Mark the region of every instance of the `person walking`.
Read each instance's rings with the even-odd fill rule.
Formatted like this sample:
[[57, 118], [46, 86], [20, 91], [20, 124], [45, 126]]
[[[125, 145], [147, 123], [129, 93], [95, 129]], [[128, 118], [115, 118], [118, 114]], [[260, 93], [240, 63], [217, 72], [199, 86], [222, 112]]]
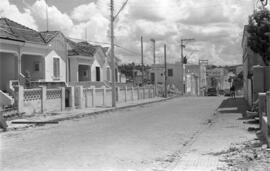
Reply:
[[235, 86], [233, 84], [230, 89], [230, 91], [231, 97], [235, 99]]

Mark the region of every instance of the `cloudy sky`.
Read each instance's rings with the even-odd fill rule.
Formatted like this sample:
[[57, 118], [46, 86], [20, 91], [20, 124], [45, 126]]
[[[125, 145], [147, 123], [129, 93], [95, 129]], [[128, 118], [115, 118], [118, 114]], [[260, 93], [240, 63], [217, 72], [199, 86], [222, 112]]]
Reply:
[[[243, 27], [248, 21], [248, 16], [253, 12], [255, 0], [129, 0], [127, 6], [120, 14], [115, 23], [115, 30], [116, 44], [124, 48], [116, 48], [116, 55], [121, 58], [123, 62], [140, 62], [140, 37], [144, 36], [144, 46], [145, 62], [149, 64], [153, 63], [151, 38], [156, 39], [156, 51], [157, 61], [162, 63], [163, 55], [163, 45], [167, 43], [167, 57], [169, 62], [180, 61], [180, 42], [181, 38], [194, 38], [197, 40], [186, 45], [185, 53], [189, 59], [189, 63], [197, 63], [199, 59], [208, 59], [210, 63], [218, 65], [229, 65], [241, 63], [241, 43]], [[110, 23], [110, 0], [47, 0], [49, 17], [49, 30], [59, 30], [69, 37], [86, 40], [94, 42], [102, 42], [104, 46], [109, 43]], [[0, 13], [0, 17], [7, 17], [15, 21], [37, 30], [42, 31], [46, 30], [46, 0], [1, 0]], [[125, 0], [115, 0], [115, 7], [117, 11]]]

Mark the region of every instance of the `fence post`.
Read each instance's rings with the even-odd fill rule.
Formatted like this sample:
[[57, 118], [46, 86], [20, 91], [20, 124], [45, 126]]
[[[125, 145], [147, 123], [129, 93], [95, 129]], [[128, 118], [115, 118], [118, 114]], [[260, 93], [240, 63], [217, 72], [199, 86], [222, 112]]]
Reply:
[[266, 93], [259, 93], [259, 118], [260, 130], [262, 127], [262, 122], [263, 112], [265, 112], [265, 106], [266, 108], [265, 103]]
[[154, 89], [153, 91], [154, 87], [150, 87], [151, 97], [152, 99], [154, 96]]
[[69, 86], [70, 91], [69, 96], [69, 104], [72, 110], [73, 109], [75, 108], [75, 89], [72, 85], [70, 88]]
[[131, 90], [131, 100], [134, 101], [134, 87], [132, 85]]
[[140, 98], [140, 87], [138, 85], [137, 90], [137, 100], [141, 99]]
[[119, 103], [120, 95], [120, 87], [115, 88], [117, 89], [116, 91], [117, 93], [116, 92], [117, 96], [117, 100]]
[[91, 86], [90, 88], [92, 89], [92, 106], [94, 109], [95, 105], [95, 99], [96, 93], [95, 86]]
[[47, 87], [45, 86], [40, 86], [41, 90], [41, 112], [44, 113], [46, 112], [46, 106], [47, 92]]
[[148, 98], [151, 98], [151, 90], [149, 86], [148, 89]]
[[143, 91], [143, 99], [145, 99], [145, 87], [144, 86], [142, 87]]
[[103, 88], [103, 106], [107, 105], [106, 104], [105, 102], [106, 96], [106, 86], [101, 87]]
[[22, 113], [24, 110], [24, 87], [20, 85], [18, 87], [18, 113]]
[[127, 102], [127, 86], [125, 86], [125, 102]]
[[83, 94], [83, 86], [78, 86], [78, 94], [79, 104], [79, 108], [82, 109], [85, 107], [84, 104], [83, 99], [84, 101]]
[[62, 112], [65, 108], [65, 87], [61, 87], [61, 110]]

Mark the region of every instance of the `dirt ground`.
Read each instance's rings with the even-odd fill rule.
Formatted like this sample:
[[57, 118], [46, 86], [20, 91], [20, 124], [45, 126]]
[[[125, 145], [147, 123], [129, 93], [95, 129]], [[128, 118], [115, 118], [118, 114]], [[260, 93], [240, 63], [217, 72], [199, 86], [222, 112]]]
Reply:
[[221, 156], [220, 160], [226, 163], [226, 166], [225, 166], [219, 170], [223, 170], [240, 171], [246, 170], [251, 171], [269, 171], [270, 169], [270, 150], [265, 143], [262, 136], [260, 131], [257, 132], [258, 139], [256, 139], [242, 143], [238, 144], [232, 144], [230, 148], [228, 150], [215, 154]]

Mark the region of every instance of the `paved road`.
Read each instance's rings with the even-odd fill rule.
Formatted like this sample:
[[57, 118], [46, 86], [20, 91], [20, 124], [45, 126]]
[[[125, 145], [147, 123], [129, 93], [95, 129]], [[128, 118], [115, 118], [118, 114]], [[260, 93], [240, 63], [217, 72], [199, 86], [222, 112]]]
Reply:
[[0, 151], [1, 157], [1, 170], [118, 170], [162, 170], [170, 167], [180, 156], [182, 151], [185, 147], [200, 130], [207, 126], [208, 120], [213, 117], [213, 112], [225, 98], [220, 97], [183, 97], [164, 102], [137, 107], [114, 112], [106, 113], [77, 120], [66, 121], [56, 125], [29, 129], [21, 131], [9, 132], [1, 134], [1, 147]]

